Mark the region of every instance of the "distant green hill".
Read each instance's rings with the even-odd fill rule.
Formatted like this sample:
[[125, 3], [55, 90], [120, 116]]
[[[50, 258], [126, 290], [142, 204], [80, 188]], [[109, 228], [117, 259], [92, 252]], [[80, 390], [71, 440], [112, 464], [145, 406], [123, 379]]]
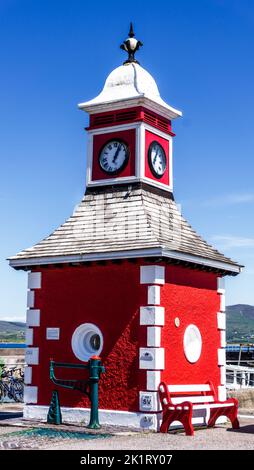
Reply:
[[249, 305], [245, 304], [239, 304], [226, 307], [227, 333], [227, 342], [247, 342], [254, 343], [254, 306]]
[[0, 321], [0, 342], [23, 342], [25, 339], [25, 328], [26, 326], [24, 322], [18, 322]]

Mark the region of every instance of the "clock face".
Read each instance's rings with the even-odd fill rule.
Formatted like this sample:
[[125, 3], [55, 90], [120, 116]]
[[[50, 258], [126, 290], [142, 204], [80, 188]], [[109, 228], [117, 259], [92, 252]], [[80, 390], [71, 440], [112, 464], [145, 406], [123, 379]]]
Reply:
[[157, 141], [153, 141], [150, 145], [148, 151], [148, 162], [151, 170], [153, 174], [156, 178], [161, 178], [164, 174], [166, 170], [167, 162], [166, 156], [165, 152], [163, 148]]
[[129, 149], [126, 143], [118, 139], [114, 139], [116, 140], [111, 140], [104, 145], [100, 152], [99, 157], [99, 163], [101, 167], [106, 173], [113, 174], [118, 172], [123, 169], [126, 165], [128, 161], [129, 155]]

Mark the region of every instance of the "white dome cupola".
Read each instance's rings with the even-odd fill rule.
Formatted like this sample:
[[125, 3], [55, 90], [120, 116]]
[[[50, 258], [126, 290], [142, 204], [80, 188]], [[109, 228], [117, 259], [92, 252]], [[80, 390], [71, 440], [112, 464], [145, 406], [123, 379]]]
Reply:
[[129, 37], [121, 46], [128, 54], [128, 58], [123, 64], [112, 71], [106, 79], [103, 89], [99, 95], [89, 101], [79, 104], [79, 108], [91, 114], [104, 111], [107, 109], [119, 109], [128, 106], [146, 105], [155, 111], [159, 112], [167, 118], [172, 119], [179, 117], [182, 113], [167, 104], [161, 97], [156, 83], [152, 75], [143, 68], [135, 58], [135, 53], [142, 44], [134, 38], [133, 28], [131, 23]]

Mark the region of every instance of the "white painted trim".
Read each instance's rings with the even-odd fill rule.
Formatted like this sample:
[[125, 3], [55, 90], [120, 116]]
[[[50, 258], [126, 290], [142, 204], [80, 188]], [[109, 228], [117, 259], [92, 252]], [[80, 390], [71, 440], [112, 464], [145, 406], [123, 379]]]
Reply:
[[155, 411], [156, 412], [161, 410], [161, 407], [158, 398], [158, 392], [156, 391], [140, 391], [139, 394], [139, 410], [143, 412], [151, 412]]
[[130, 176], [126, 177], [115, 177], [117, 178], [106, 179], [94, 180], [87, 183], [87, 187], [103, 186], [108, 185], [112, 186], [116, 184], [131, 183], [129, 184], [140, 181], [140, 179], [135, 176]]
[[164, 284], [165, 282], [165, 268], [164, 266], [156, 265], [151, 265], [149, 266], [140, 266], [140, 283], [143, 284]]
[[140, 178], [141, 168], [141, 142], [142, 138], [141, 133], [141, 125], [140, 123], [136, 130], [135, 137], [135, 156], [134, 154], [135, 162], [135, 176], [138, 178]]
[[158, 371], [147, 370], [146, 374], [147, 378], [147, 381], [146, 386], [147, 390], [156, 391], [158, 390], [158, 387], [161, 381], [161, 373], [162, 372]]
[[172, 136], [167, 133], [162, 131], [155, 127], [154, 127], [146, 122], [144, 120], [143, 122], [144, 126], [145, 130], [146, 130], [168, 141], [170, 141], [172, 140]]
[[160, 305], [160, 286], [158, 285], [151, 285], [153, 286], [148, 286], [148, 292], [147, 290], [148, 298], [148, 302], [147, 300], [148, 305]]
[[167, 118], [171, 120], [182, 116], [182, 112], [170, 106], [165, 103], [165, 105], [159, 103], [143, 95], [144, 96], [136, 96], [127, 98], [123, 98], [110, 102], [101, 103], [96, 104], [92, 104], [82, 103], [78, 104], [78, 108], [89, 113], [89, 114], [93, 114], [112, 111], [125, 108], [129, 108], [138, 106], [142, 106], [154, 111], [162, 116]]
[[158, 306], [146, 306], [144, 307], [140, 307], [140, 325], [146, 326], [150, 325], [151, 326], [163, 326], [165, 322], [165, 311], [164, 307]]
[[[149, 429], [154, 431], [158, 430], [160, 414], [159, 415], [150, 413], [149, 414], [137, 412], [132, 412], [117, 410], [105, 410], [99, 409], [99, 420], [102, 425], [123, 426], [136, 429]], [[63, 422], [72, 424], [83, 423], [81, 425], [88, 424], [90, 417], [90, 409], [86, 408], [81, 408], [61, 407], [61, 410]], [[49, 406], [24, 405], [23, 417], [28, 420], [46, 421]]]
[[137, 174], [139, 177], [141, 182], [143, 178], [145, 173], [145, 129], [143, 121], [140, 126], [140, 150], [139, 159], [138, 159], [140, 162], [140, 171], [139, 175]]
[[[99, 409], [99, 420], [102, 425], [125, 426], [134, 429], [141, 429], [139, 430], [147, 429], [155, 431], [159, 431], [159, 426], [160, 428], [162, 414], [134, 412], [130, 412], [117, 410], [103, 410]], [[90, 417], [90, 410], [86, 408], [79, 408], [61, 407], [62, 418], [64, 423], [77, 424], [88, 424]], [[27, 420], [43, 421], [46, 422], [49, 406], [29, 405], [24, 405], [23, 418]], [[192, 423], [196, 425], [205, 425], [209, 416], [209, 407], [201, 410], [197, 409], [193, 410], [193, 416]], [[179, 422], [174, 422], [172, 429], [182, 427]], [[217, 424], [224, 422], [226, 418], [222, 417], [217, 420]]]
[[218, 277], [217, 280], [217, 292], [220, 294], [225, 294], [225, 277]]
[[26, 346], [32, 346], [33, 344], [33, 328], [26, 328], [25, 338], [25, 342]]
[[223, 348], [219, 348], [218, 351], [218, 365], [221, 366], [225, 366], [226, 362], [226, 356], [225, 349]]
[[220, 346], [223, 348], [227, 347], [226, 346], [226, 332], [225, 330], [221, 330], [220, 332], [221, 340]]
[[144, 171], [142, 176], [142, 180], [147, 183], [167, 191], [172, 192], [173, 190], [173, 185], [172, 164], [171, 154], [172, 148], [172, 136], [169, 135], [146, 123], [144, 123], [144, 127], [145, 131], [147, 131], [155, 135], [155, 137], [157, 136], [162, 138], [167, 141], [168, 141], [168, 145], [169, 161], [168, 170], [169, 184], [166, 184], [159, 181], [161, 180], [152, 179], [146, 176], [145, 175], [145, 163], [147, 159], [147, 155], [144, 150]]
[[225, 401], [227, 399], [226, 394], [226, 387], [223, 385], [219, 386], [218, 387], [218, 397], [219, 401]]
[[172, 192], [173, 190], [173, 186], [166, 184], [162, 183], [158, 180], [152, 179], [148, 177], [144, 176], [140, 179], [140, 181], [148, 184], [161, 189], [165, 191]]
[[27, 386], [28, 385], [32, 383], [32, 367], [28, 366], [27, 365], [24, 369], [24, 382]]
[[219, 330], [225, 330], [226, 328], [226, 314], [222, 312], [218, 312], [217, 315], [217, 326]]
[[226, 308], [225, 301], [225, 296], [224, 294], [220, 294], [220, 310], [221, 312], [225, 312]]
[[27, 308], [33, 308], [34, 306], [35, 294], [33, 290], [28, 290], [27, 293]]
[[220, 369], [220, 381], [221, 385], [225, 385], [226, 383], [226, 368], [225, 366], [221, 366]]
[[150, 347], [160, 347], [161, 345], [161, 327], [147, 327], [147, 346]]
[[42, 273], [40, 272], [32, 272], [28, 273], [28, 289], [37, 289], [41, 288], [41, 279]]
[[38, 399], [38, 387], [36, 386], [25, 385], [24, 388], [24, 403], [32, 404], [33, 403], [37, 403]]
[[169, 187], [170, 187], [172, 192], [173, 192], [174, 186], [174, 181], [173, 164], [173, 139], [171, 136], [171, 140], [169, 142], [169, 156], [170, 174]]
[[39, 327], [40, 325], [40, 310], [38, 309], [28, 309], [27, 312], [26, 319], [26, 323], [28, 327]]
[[26, 348], [25, 355], [25, 361], [27, 365], [38, 365], [39, 363], [39, 348], [37, 347], [28, 347], [30, 348]]
[[151, 347], [143, 348], [143, 347], [139, 349], [139, 368], [141, 369], [152, 370], [164, 370], [165, 366], [165, 353], [164, 348], [155, 348]]
[[119, 132], [127, 130], [136, 129], [140, 126], [140, 122], [136, 122], [134, 123], [120, 124], [116, 125], [108, 126], [97, 128], [91, 129], [87, 131], [87, 133], [94, 136], [99, 135], [103, 135], [112, 133]]
[[15, 268], [29, 266], [50, 264], [83, 262], [90, 261], [110, 260], [115, 259], [123, 259], [140, 257], [153, 257], [155, 256], [171, 258], [215, 268], [226, 270], [230, 272], [240, 273], [242, 271], [242, 267], [240, 266], [213, 260], [211, 260], [198, 256], [183, 253], [171, 250], [167, 250], [160, 248], [149, 248], [149, 249], [117, 251], [100, 253], [84, 254], [39, 257], [29, 258], [8, 258], [10, 266]]
[[88, 131], [87, 133], [87, 137], [86, 156], [86, 160], [87, 158], [86, 165], [86, 186], [90, 186], [89, 185], [92, 179], [92, 173], [93, 153], [93, 135], [91, 135]]

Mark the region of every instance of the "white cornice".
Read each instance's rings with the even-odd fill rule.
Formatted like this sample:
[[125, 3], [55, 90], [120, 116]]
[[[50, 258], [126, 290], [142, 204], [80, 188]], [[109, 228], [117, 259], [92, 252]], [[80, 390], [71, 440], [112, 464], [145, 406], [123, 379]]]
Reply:
[[86, 111], [90, 114], [94, 114], [103, 112], [112, 111], [129, 107], [144, 106], [168, 119], [174, 119], [182, 116], [182, 112], [168, 105], [164, 106], [157, 102], [152, 100], [145, 96], [140, 97], [136, 97], [125, 99], [121, 99], [114, 101], [107, 102], [95, 104], [90, 104], [82, 103], [78, 105], [79, 109]]
[[59, 256], [50, 256], [31, 258], [24, 258], [20, 259], [16, 258], [9, 258], [9, 264], [14, 268], [19, 268], [38, 265], [58, 264], [67, 263], [79, 263], [93, 261], [133, 258], [154, 257], [164, 257], [178, 260], [218, 269], [224, 270], [229, 272], [238, 274], [242, 271], [242, 267], [238, 265], [209, 259], [194, 255], [171, 250], [169, 250], [160, 247], [156, 248], [133, 250], [116, 251], [101, 253], [79, 254]]

